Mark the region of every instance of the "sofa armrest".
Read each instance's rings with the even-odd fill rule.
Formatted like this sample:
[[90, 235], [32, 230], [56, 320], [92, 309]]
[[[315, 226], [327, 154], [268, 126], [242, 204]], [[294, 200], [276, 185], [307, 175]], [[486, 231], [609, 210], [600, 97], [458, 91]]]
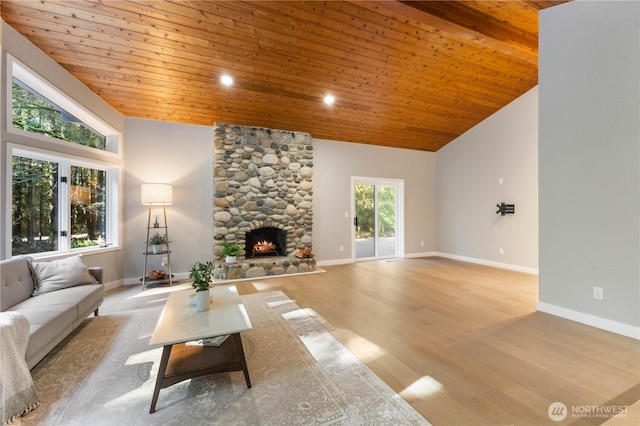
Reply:
[[102, 267], [88, 267], [89, 272], [95, 277], [98, 282], [103, 284], [102, 278], [102, 274], [103, 272]]

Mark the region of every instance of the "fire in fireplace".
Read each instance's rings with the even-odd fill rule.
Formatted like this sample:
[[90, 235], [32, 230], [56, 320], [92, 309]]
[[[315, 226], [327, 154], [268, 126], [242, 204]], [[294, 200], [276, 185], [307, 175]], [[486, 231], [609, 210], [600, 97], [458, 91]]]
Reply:
[[246, 258], [251, 258], [267, 256], [286, 256], [286, 231], [272, 227], [264, 227], [248, 232], [245, 237], [245, 246]]
[[262, 240], [264, 241], [259, 241], [253, 245], [252, 249], [252, 253], [255, 257], [256, 254], [266, 254], [277, 253], [276, 244], [272, 242], [267, 240]]

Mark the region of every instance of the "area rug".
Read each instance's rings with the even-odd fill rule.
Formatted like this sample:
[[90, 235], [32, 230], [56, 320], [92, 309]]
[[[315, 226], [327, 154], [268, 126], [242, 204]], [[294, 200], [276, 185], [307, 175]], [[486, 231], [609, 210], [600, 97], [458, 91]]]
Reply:
[[22, 425], [248, 425], [429, 425], [427, 421], [324, 329], [313, 317], [280, 291], [242, 296], [253, 326], [252, 330], [241, 334], [253, 387], [248, 390], [242, 372], [217, 374], [189, 380], [160, 391], [156, 413], [148, 414], [162, 348], [148, 347], [148, 342], [164, 303], [163, 299], [152, 300], [122, 314], [92, 318], [58, 352], [47, 358], [34, 374], [36, 388], [42, 400], [41, 406], [17, 422]]

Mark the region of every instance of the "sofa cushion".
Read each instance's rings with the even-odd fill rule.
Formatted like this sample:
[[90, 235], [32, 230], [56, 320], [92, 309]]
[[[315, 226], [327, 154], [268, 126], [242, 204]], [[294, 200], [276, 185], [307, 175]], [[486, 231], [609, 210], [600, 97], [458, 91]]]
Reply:
[[0, 262], [0, 311], [5, 311], [17, 304], [25, 300], [30, 298], [34, 289], [34, 285], [28, 263], [28, 257], [18, 257], [6, 260]]
[[35, 288], [33, 292], [33, 296], [41, 295], [50, 292], [75, 286], [90, 284], [94, 284], [97, 282], [84, 263], [80, 255], [63, 259], [46, 262], [37, 262], [30, 260], [29, 262], [32, 272]]
[[70, 304], [68, 305], [62, 305], [23, 307], [19, 308], [19, 313], [28, 319], [30, 326], [30, 335], [25, 357], [28, 361], [34, 353], [45, 347], [50, 349], [58, 343], [66, 335], [73, 329], [72, 325], [76, 315], [76, 307]]
[[[47, 298], [46, 305], [51, 306], [61, 304], [73, 304], [76, 308], [76, 319], [84, 320], [88, 314], [94, 310], [96, 303], [102, 301], [104, 297], [104, 286], [100, 284], [93, 284], [74, 287], [54, 292], [48, 293], [42, 296]], [[40, 298], [33, 298], [34, 301]]]

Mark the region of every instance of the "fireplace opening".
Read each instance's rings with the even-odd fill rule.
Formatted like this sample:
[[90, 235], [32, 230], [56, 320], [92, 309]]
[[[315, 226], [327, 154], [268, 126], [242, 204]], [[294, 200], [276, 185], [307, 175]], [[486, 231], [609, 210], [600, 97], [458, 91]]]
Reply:
[[246, 258], [251, 258], [271, 256], [286, 256], [286, 231], [272, 227], [264, 227], [248, 232], [245, 237], [245, 246]]

